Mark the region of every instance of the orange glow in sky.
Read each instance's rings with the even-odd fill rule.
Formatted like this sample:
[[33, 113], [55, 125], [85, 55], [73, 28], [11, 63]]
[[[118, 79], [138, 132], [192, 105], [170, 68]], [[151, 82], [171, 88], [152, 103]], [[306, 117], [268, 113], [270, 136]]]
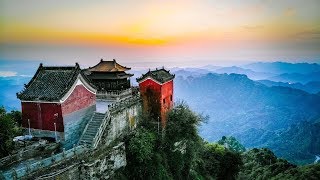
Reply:
[[[106, 49], [106, 55], [101, 51], [96, 56], [105, 56], [109, 54], [123, 58], [157, 59], [170, 58], [193, 58], [197, 57], [210, 60], [233, 59], [263, 59], [276, 60], [280, 58], [295, 59], [303, 58], [314, 60], [319, 57], [320, 37], [320, 1], [316, 0], [296, 1], [283, 0], [279, 1], [272, 0], [224, 1], [213, 0], [201, 1], [171, 1], [167, 0], [157, 1], [144, 0], [138, 1], [121, 0], [117, 1], [95, 1], [53, 2], [48, 0], [38, 1], [32, 0], [23, 2], [16, 0], [1, 0], [0, 19], [0, 51], [3, 59], [32, 59], [43, 58], [54, 59], [54, 53], [45, 53], [43, 49], [47, 47], [47, 51], [59, 52], [59, 47], [67, 47], [76, 54], [78, 45], [92, 50], [97, 47]], [[93, 57], [93, 51], [85, 53], [87, 58]], [[237, 53], [229, 57], [230, 52]], [[153, 52], [144, 53], [144, 50]], [[78, 55], [69, 57], [80, 57]], [[278, 52], [281, 46], [282, 51]]]

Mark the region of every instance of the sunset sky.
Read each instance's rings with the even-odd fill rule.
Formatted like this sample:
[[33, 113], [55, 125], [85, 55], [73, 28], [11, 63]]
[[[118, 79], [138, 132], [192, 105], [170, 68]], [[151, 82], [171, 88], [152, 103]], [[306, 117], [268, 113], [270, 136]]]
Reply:
[[320, 62], [320, 0], [250, 0], [245, 1], [235, 0], [203, 0], [185, 1], [164, 0], [154, 1], [150, 0], [84, 1], [68, 1], [30, 0], [26, 1], [16, 0], [0, 0], [0, 59], [9, 60], [32, 60], [55, 61], [64, 63], [77, 61], [86, 64], [91, 64], [101, 58], [110, 59], [115, 58], [122, 62], [160, 62], [166, 64], [184, 65], [217, 64], [232, 62], [257, 61], [287, 61], [298, 62], [302, 61], [315, 62]]

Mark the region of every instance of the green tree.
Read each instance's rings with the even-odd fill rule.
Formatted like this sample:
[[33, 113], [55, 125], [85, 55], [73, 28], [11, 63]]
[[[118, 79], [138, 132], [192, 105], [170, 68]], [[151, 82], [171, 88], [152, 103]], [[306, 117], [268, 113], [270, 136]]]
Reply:
[[238, 153], [227, 149], [221, 145], [214, 143], [206, 143], [203, 150], [201, 155], [201, 159], [203, 160], [201, 164], [199, 164], [199, 168], [201, 172], [205, 177], [207, 179], [213, 178], [216, 179], [235, 179], [242, 165], [242, 162], [241, 155]]
[[12, 151], [13, 147], [13, 141], [12, 141], [14, 137], [21, 134], [21, 127], [20, 129], [17, 125], [17, 120], [21, 119], [21, 112], [20, 114], [15, 112], [7, 113], [4, 107], [0, 107], [0, 157], [2, 157], [6, 156]]
[[127, 160], [128, 164], [127, 165], [124, 173], [128, 179], [170, 179], [169, 174], [168, 176], [167, 170], [166, 163], [164, 158], [165, 156], [159, 147], [160, 141], [159, 143], [159, 138], [158, 134], [151, 130], [147, 129], [143, 127], [140, 127], [130, 136], [127, 142]]
[[241, 153], [246, 151], [245, 147], [234, 137], [232, 136], [229, 137], [223, 136], [221, 140], [218, 141], [218, 144], [222, 145], [228, 149], [232, 151]]
[[196, 167], [194, 167], [200, 148], [201, 150], [202, 140], [198, 134], [198, 125], [202, 122], [206, 120], [206, 118], [193, 112], [184, 102], [180, 102], [170, 111], [169, 111], [167, 119], [168, 119], [167, 125], [165, 129], [164, 135], [164, 139], [163, 143], [165, 152], [167, 156], [167, 159], [171, 173], [174, 179], [191, 179], [190, 172]]

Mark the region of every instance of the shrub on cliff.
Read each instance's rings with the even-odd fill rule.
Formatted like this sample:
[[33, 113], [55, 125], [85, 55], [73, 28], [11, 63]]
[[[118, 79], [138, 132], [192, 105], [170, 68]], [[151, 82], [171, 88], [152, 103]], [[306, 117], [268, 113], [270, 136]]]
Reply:
[[21, 122], [21, 113], [17, 111], [12, 111], [8, 113], [4, 108], [5, 107], [0, 107], [0, 158], [1, 158], [8, 155], [12, 150], [13, 148], [13, 138], [21, 134], [21, 130], [17, 124], [20, 122]]

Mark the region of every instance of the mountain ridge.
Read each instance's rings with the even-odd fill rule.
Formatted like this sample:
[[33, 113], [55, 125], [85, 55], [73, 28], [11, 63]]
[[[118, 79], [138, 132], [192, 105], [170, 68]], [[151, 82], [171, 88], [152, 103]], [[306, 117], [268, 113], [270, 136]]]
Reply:
[[[215, 141], [222, 136], [233, 136], [240, 140], [246, 147], [261, 147], [266, 145], [265, 142], [269, 142], [276, 138], [279, 133], [284, 131], [289, 127], [303, 121], [311, 122], [314, 119], [320, 117], [320, 99], [317, 95], [308, 93], [304, 91], [288, 87], [283, 87], [277, 86], [269, 87], [261, 83], [249, 79], [246, 75], [230, 74], [215, 74], [211, 73], [200, 77], [191, 77], [187, 79], [178, 76], [175, 81], [175, 86], [176, 98], [185, 100], [195, 111], [210, 115], [209, 122], [200, 128], [201, 136], [210, 141]], [[282, 153], [276, 151], [277, 155]]]

